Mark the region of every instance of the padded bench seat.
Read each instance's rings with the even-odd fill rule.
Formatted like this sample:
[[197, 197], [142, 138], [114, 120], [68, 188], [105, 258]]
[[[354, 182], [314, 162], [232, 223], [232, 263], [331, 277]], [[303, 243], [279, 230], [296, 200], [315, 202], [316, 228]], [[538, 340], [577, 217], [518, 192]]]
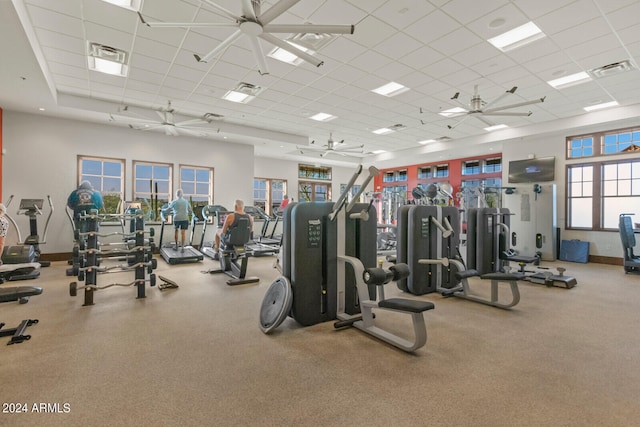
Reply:
[[425, 311], [430, 310], [435, 308], [434, 304], [430, 302], [407, 299], [401, 298], [391, 298], [389, 299], [383, 300], [378, 303], [378, 307], [383, 308], [394, 310], [416, 313], [420, 313]]
[[27, 302], [30, 296], [38, 295], [42, 293], [42, 288], [33, 286], [21, 286], [19, 287], [0, 287], [0, 303], [8, 302], [13, 301], [19, 301], [23, 304]]
[[506, 281], [519, 280], [523, 278], [524, 277], [520, 274], [504, 273], [498, 272], [494, 272], [496, 273], [490, 273], [484, 274], [480, 276], [482, 279], [493, 280]]

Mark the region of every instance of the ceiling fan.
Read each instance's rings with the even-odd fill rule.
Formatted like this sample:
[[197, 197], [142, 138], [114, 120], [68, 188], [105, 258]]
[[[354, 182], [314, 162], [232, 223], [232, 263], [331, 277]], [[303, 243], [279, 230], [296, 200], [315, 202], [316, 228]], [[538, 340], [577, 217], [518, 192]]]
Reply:
[[320, 153], [320, 157], [324, 157], [330, 154], [336, 154], [341, 156], [356, 157], [362, 157], [357, 154], [365, 154], [364, 144], [351, 147], [344, 143], [344, 140], [336, 141], [332, 139], [332, 133], [330, 136], [326, 144], [319, 146], [315, 145], [315, 140], [308, 146], [301, 147], [297, 145], [297, 147], [301, 154], [305, 154], [309, 152]]
[[[206, 115], [201, 118], [196, 118], [180, 121], [175, 121], [174, 114], [175, 110], [171, 107], [171, 101], [168, 101], [167, 106], [155, 111], [160, 119], [158, 120], [152, 120], [145, 118], [138, 118], [127, 124], [132, 129], [146, 131], [164, 131], [166, 135], [173, 136], [177, 136], [181, 134], [191, 136], [204, 137], [208, 135], [207, 130], [213, 130], [198, 127], [198, 126], [211, 124]], [[133, 113], [127, 105], [119, 109], [119, 112], [131, 114]], [[110, 121], [118, 121], [113, 115], [110, 115]]]
[[505, 105], [488, 108], [498, 103], [506, 97], [515, 93], [517, 89], [517, 85], [505, 92], [493, 100], [489, 102], [484, 101], [479, 94], [478, 89], [478, 85], [474, 85], [474, 93], [468, 105], [459, 100], [460, 92], [456, 92], [451, 99], [462, 105], [462, 108], [458, 107], [446, 110], [438, 113], [446, 117], [452, 117], [467, 116], [452, 125], [448, 125], [448, 129], [453, 129], [469, 117], [473, 116], [488, 126], [495, 126], [495, 123], [485, 118], [487, 116], [530, 116], [533, 111], [523, 112], [518, 112], [506, 111], [515, 108], [544, 102], [546, 97]]
[[324, 63], [303, 49], [297, 42], [295, 45], [271, 35], [273, 33], [306, 34], [354, 34], [354, 25], [274, 24], [270, 23], [301, 0], [281, 0], [275, 4], [262, 14], [261, 9], [262, 0], [241, 0], [241, 15], [237, 15], [210, 0], [200, 0], [205, 4], [230, 18], [234, 22], [222, 23], [203, 23], [197, 22], [187, 23], [147, 22], [138, 11], [142, 23], [150, 27], [180, 27], [184, 28], [223, 27], [237, 28], [234, 32], [204, 56], [194, 55], [197, 61], [206, 63], [223, 51], [243, 35], [247, 35], [258, 65], [258, 72], [262, 75], [269, 73], [261, 43], [258, 38], [268, 42], [318, 67]]

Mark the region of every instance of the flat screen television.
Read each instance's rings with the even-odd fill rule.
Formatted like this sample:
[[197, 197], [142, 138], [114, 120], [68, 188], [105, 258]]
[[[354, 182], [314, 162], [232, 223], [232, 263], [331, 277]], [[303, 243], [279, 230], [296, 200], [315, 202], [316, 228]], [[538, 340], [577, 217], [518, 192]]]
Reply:
[[555, 157], [541, 157], [543, 158], [538, 158], [510, 161], [509, 164], [508, 183], [533, 183], [549, 181], [553, 181], [555, 178]]

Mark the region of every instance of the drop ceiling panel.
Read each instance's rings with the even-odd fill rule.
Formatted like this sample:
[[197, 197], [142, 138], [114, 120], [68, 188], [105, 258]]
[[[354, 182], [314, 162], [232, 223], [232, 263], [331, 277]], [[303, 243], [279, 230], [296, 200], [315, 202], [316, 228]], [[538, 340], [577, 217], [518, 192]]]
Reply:
[[428, 15], [420, 19], [413, 24], [405, 28], [404, 27], [404, 32], [425, 44], [428, 44], [437, 39], [457, 29], [461, 25], [444, 13], [439, 10], [436, 10]]
[[545, 34], [552, 35], [566, 30], [567, 29], [588, 21], [600, 16], [599, 12], [593, 0], [577, 0], [553, 12], [541, 17], [536, 20], [536, 24], [540, 27]]
[[397, 29], [401, 30], [414, 23], [419, 19], [433, 11], [434, 7], [426, 1], [418, 0], [396, 0], [386, 2], [373, 12], [373, 15], [393, 26]]
[[355, 42], [370, 49], [393, 35], [397, 32], [393, 27], [377, 18], [373, 16], [369, 15], [360, 22], [358, 23], [357, 28], [351, 38]]
[[488, 13], [469, 23], [467, 27], [481, 38], [486, 40], [524, 24], [530, 20], [529, 17], [511, 3], [506, 5]]
[[505, 5], [509, 1], [505, 0], [487, 0], [470, 2], [466, 0], [452, 0], [442, 7], [442, 10], [462, 24], [467, 24], [475, 20], [480, 16], [483, 16]]

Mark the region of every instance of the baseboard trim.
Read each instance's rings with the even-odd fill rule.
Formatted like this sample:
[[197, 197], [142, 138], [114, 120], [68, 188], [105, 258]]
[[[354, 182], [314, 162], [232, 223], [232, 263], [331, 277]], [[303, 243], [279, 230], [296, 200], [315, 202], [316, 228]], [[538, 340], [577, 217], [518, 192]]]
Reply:
[[593, 255], [589, 255], [589, 262], [597, 263], [602, 264], [613, 265], [622, 266], [623, 264], [623, 259], [621, 258], [613, 257], [601, 256]]

